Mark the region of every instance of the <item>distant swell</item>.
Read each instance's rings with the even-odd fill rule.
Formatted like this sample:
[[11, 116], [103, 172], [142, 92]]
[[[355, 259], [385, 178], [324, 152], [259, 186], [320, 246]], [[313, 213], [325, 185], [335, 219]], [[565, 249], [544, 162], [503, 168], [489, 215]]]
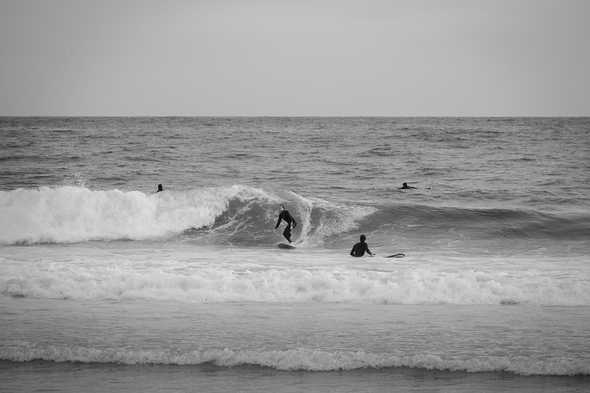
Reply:
[[522, 375], [590, 375], [590, 365], [586, 362], [569, 358], [550, 358], [537, 359], [521, 356], [489, 356], [468, 358], [449, 355], [426, 354], [413, 354], [369, 353], [362, 351], [329, 351], [299, 348], [290, 350], [268, 351], [217, 349], [185, 351], [181, 350], [139, 350], [119, 348], [64, 347], [49, 345], [34, 345], [25, 343], [0, 349], [0, 359], [18, 362], [26, 362], [36, 360], [63, 362], [134, 364], [192, 365], [213, 364], [221, 367], [258, 366], [280, 370], [330, 371], [362, 369], [367, 368], [375, 369], [404, 367], [448, 371], [485, 372], [509, 372]]
[[360, 223], [370, 229], [379, 228], [386, 231], [389, 227], [402, 228], [406, 233], [416, 231], [425, 236], [436, 234], [446, 234], [450, 231], [463, 234], [471, 238], [514, 238], [582, 240], [590, 238], [590, 214], [573, 216], [560, 216], [543, 213], [532, 210], [489, 208], [491, 209], [452, 207], [435, 207], [423, 205], [393, 205], [381, 207], [377, 213]]

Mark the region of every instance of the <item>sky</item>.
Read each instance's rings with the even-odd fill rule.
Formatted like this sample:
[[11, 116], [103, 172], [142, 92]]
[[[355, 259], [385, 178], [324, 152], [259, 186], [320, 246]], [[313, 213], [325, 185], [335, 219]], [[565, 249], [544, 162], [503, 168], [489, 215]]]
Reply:
[[159, 1], [103, 0], [0, 0], [0, 116], [155, 116], [178, 115], [213, 116], [590, 116], [590, 0], [426, 0], [390, 1], [275, 0]]

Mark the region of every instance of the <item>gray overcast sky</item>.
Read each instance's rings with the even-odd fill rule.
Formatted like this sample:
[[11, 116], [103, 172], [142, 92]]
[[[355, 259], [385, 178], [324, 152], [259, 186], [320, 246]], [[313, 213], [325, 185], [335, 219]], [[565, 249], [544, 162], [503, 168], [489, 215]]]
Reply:
[[0, 0], [0, 115], [389, 115], [393, 116], [564, 115], [590, 115], [590, 1], [561, 0], [363, 1], [220, 0], [216, 1]]

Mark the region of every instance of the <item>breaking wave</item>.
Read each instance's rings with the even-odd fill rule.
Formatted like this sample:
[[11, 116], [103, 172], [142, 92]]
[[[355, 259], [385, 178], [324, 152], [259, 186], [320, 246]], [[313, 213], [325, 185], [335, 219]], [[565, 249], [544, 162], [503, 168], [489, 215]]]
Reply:
[[447, 371], [484, 372], [509, 372], [522, 375], [561, 375], [566, 376], [590, 374], [590, 364], [579, 359], [552, 357], [539, 359], [522, 356], [487, 356], [467, 358], [436, 354], [411, 354], [373, 353], [362, 351], [330, 351], [300, 348], [296, 349], [263, 351], [249, 350], [213, 349], [184, 351], [180, 350], [136, 350], [125, 348], [109, 348], [105, 349], [79, 346], [73, 347], [22, 343], [16, 345], [0, 348], [0, 359], [18, 362], [25, 362], [37, 360], [66, 362], [129, 364], [197, 365], [211, 364], [221, 367], [260, 366], [279, 370], [328, 371], [393, 368], [403, 367]]
[[139, 191], [97, 190], [73, 186], [5, 191], [0, 191], [0, 216], [4, 224], [0, 227], [0, 244], [68, 243], [90, 241], [166, 239], [177, 236], [185, 236], [216, 244], [267, 245], [277, 242], [277, 232], [274, 227], [279, 205], [285, 203], [300, 225], [293, 231], [296, 239], [309, 245], [332, 245], [343, 235], [357, 229], [369, 233], [398, 234], [402, 228], [404, 235], [420, 239], [448, 236], [452, 233], [458, 236], [472, 238], [513, 238], [582, 240], [590, 238], [590, 215], [562, 217], [534, 211], [501, 209], [477, 209], [394, 204], [381, 206], [347, 205], [334, 203], [318, 198], [301, 196], [293, 192], [279, 194], [248, 186], [235, 185], [226, 187], [216, 187], [148, 194]]
[[118, 190], [97, 191], [82, 187], [69, 186], [56, 188], [20, 189], [0, 193], [0, 215], [4, 224], [0, 228], [0, 244], [70, 243], [95, 240], [140, 240], [166, 238], [182, 234], [207, 237], [214, 241], [225, 243], [244, 243], [267, 244], [277, 239], [274, 224], [280, 203], [287, 203], [292, 213], [299, 218], [299, 226], [295, 231], [301, 235], [303, 241], [317, 239], [330, 234], [348, 230], [354, 227], [355, 218], [373, 210], [365, 208], [349, 208], [336, 206], [320, 199], [310, 199], [291, 193], [283, 197], [252, 187], [235, 185], [228, 187], [203, 188], [179, 192], [171, 191], [155, 194], [146, 194], [139, 191], [126, 192]]

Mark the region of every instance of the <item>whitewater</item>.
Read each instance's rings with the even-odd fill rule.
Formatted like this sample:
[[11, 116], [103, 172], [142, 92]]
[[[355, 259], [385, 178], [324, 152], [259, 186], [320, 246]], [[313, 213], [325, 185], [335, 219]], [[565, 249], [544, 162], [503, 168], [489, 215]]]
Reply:
[[[590, 376], [590, 174], [590, 123], [589, 119], [367, 118], [0, 118], [0, 182], [0, 385], [11, 391], [29, 391], [46, 382], [53, 389], [73, 392], [92, 385], [95, 392], [111, 389], [98, 383], [107, 372], [124, 391], [156, 391], [169, 388], [157, 381], [173, 378], [184, 391], [197, 384], [207, 391], [292, 391], [321, 386], [327, 390], [430, 391], [441, 378], [447, 391], [495, 391], [499, 380], [530, 391], [578, 391], [587, 387]], [[296, 250], [278, 250], [282, 229], [274, 229], [280, 206], [285, 204], [298, 223], [293, 233]], [[362, 232], [376, 257], [351, 258], [348, 253]], [[417, 189], [400, 190], [405, 180]], [[405, 258], [384, 258], [403, 251]], [[161, 182], [165, 191], [154, 192]]]

